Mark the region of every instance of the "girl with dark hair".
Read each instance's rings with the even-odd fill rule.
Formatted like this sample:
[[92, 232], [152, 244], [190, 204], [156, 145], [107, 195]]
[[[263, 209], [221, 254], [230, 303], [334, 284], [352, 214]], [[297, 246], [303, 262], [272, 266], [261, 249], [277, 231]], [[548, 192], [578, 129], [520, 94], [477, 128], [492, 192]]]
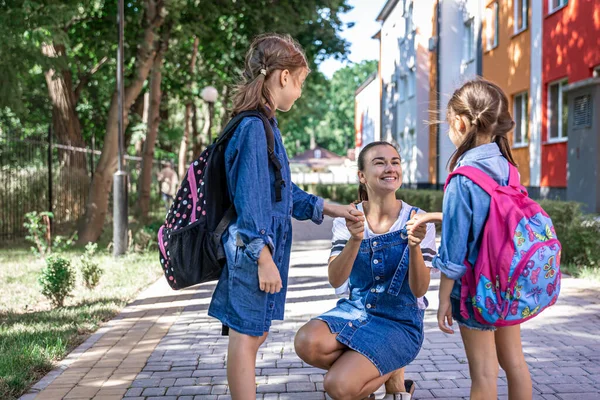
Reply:
[[424, 296], [429, 286], [431, 261], [435, 253], [435, 228], [433, 224], [425, 224], [419, 218], [424, 216], [423, 212], [396, 198], [396, 193], [402, 182], [401, 160], [396, 148], [386, 141], [368, 144], [360, 153], [358, 158], [359, 202], [352, 214], [360, 221], [341, 218], [334, 220], [332, 248], [329, 263], [329, 280], [338, 293], [349, 290], [349, 297], [340, 299], [335, 308], [310, 321], [300, 329], [295, 338], [295, 350], [306, 363], [328, 370], [324, 380], [324, 389], [333, 399], [364, 399], [385, 383], [388, 399], [409, 400], [414, 389], [414, 383], [404, 380], [403, 368], [417, 356], [423, 341], [423, 317], [427, 302]]
[[321, 223], [324, 215], [355, 220], [359, 218], [350, 214], [354, 207], [327, 204], [320, 198], [306, 193], [292, 183], [288, 160], [275, 117], [275, 111], [289, 111], [302, 92], [302, 85], [309, 72], [308, 62], [299, 44], [288, 36], [270, 34], [256, 37], [247, 54], [242, 82], [238, 86], [234, 98], [233, 115], [249, 110], [258, 110], [268, 117], [274, 136], [274, 151], [282, 167], [281, 201], [276, 200], [274, 187], [276, 179], [275, 172], [269, 158], [265, 128], [260, 117], [248, 117], [243, 119], [230, 140], [225, 151], [225, 166], [228, 186], [237, 215], [222, 238], [227, 262], [213, 295], [208, 313], [230, 329], [228, 349], [227, 372], [230, 394], [234, 400], [256, 398], [255, 367], [258, 348], [265, 340], [273, 320], [283, 320], [292, 237], [291, 218]]

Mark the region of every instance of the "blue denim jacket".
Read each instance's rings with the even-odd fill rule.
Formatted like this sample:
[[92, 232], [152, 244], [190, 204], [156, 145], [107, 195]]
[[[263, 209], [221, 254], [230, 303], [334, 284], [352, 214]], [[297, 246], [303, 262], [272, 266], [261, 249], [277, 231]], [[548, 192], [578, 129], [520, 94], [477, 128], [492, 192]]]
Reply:
[[[292, 183], [289, 162], [276, 119], [270, 121], [275, 136], [274, 150], [282, 165], [281, 175], [286, 185], [282, 188], [282, 201], [276, 202], [274, 186], [275, 178], [274, 169], [268, 158], [267, 143], [263, 122], [257, 117], [248, 117], [242, 121], [232, 137], [225, 152], [225, 165], [229, 191], [238, 216], [230, 225], [223, 239], [227, 262], [216, 289], [208, 313], [219, 319], [226, 325], [241, 333], [258, 336], [269, 330], [272, 319], [283, 319], [291, 248], [292, 232], [291, 217], [301, 220], [310, 219], [319, 225], [323, 219], [323, 199], [305, 192]], [[260, 291], [258, 282], [257, 261], [264, 246], [269, 246], [273, 259], [279, 270], [283, 285], [282, 291], [273, 295]]]
[[[442, 226], [441, 244], [437, 255], [432, 262], [434, 267], [439, 269], [449, 278], [455, 280], [459, 283], [467, 268], [463, 263], [466, 258], [472, 266], [477, 259], [482, 235], [489, 211], [490, 201], [490, 196], [469, 178], [460, 175], [453, 178], [448, 185], [444, 194], [443, 203], [443, 210], [444, 220]], [[500, 185], [507, 185], [509, 174], [508, 161], [502, 155], [496, 143], [490, 143], [473, 148], [462, 155], [457, 163], [456, 168], [463, 166], [472, 166], [478, 168], [486, 173]], [[460, 285], [455, 284], [451, 297], [460, 298]]]

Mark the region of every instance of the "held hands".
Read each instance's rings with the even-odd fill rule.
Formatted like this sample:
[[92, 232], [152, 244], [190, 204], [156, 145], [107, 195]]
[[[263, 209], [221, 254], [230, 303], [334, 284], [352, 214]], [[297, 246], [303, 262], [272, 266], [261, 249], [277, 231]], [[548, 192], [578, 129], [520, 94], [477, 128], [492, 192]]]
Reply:
[[265, 246], [262, 251], [258, 260], [258, 274], [260, 290], [272, 294], [280, 292], [282, 288], [282, 280], [278, 269], [272, 258], [271, 254], [267, 246]]
[[426, 223], [420, 217], [425, 214], [418, 214], [417, 215], [415, 211], [411, 211], [410, 219], [407, 223], [406, 226], [408, 234], [408, 243], [410, 247], [418, 247], [426, 235]]
[[[328, 203], [325, 203], [324, 208], [324, 212], [325, 214], [334, 218], [344, 218], [348, 221], [352, 221], [356, 222], [358, 217], [356, 213], [357, 210], [354, 204], [346, 205], [336, 205]], [[361, 215], [363, 214], [359, 212]]]
[[358, 210], [354, 204], [352, 204], [348, 207], [352, 207], [349, 214], [350, 218], [346, 218], [346, 225], [351, 235], [351, 239], [358, 241], [362, 241], [364, 237], [364, 224], [365, 218], [364, 213]]
[[437, 314], [438, 326], [441, 331], [445, 333], [452, 334], [455, 332], [451, 327], [453, 323], [452, 312], [452, 308], [449, 296], [448, 298], [440, 299], [439, 307]]

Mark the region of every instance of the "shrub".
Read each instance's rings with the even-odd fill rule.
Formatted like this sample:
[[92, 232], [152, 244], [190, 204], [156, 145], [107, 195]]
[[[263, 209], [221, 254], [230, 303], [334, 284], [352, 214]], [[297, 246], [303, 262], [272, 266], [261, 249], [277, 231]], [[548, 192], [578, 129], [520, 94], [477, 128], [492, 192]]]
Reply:
[[36, 246], [30, 248], [34, 254], [42, 257], [51, 251], [51, 243], [50, 220], [54, 215], [50, 212], [39, 212], [34, 211], [25, 214], [25, 221], [23, 225], [29, 233], [25, 238]]
[[85, 285], [88, 289], [92, 289], [97, 286], [101, 277], [104, 272], [97, 262], [93, 259], [97, 249], [97, 243], [88, 243], [85, 248], [85, 252], [80, 258], [80, 268], [83, 280]]
[[74, 287], [75, 281], [75, 277], [69, 260], [60, 256], [52, 255], [46, 259], [47, 266], [42, 270], [39, 282], [42, 287], [42, 294], [50, 300], [54, 306], [61, 307], [64, 305], [64, 301], [67, 296], [69, 296]]
[[[594, 220], [592, 216], [586, 216], [581, 210], [580, 203], [552, 200], [542, 200], [538, 202], [552, 219], [559, 239], [562, 245], [561, 264], [574, 264], [578, 268], [593, 268], [600, 267], [600, 222]], [[406, 202], [429, 212], [437, 212], [442, 211], [443, 191], [419, 189], [417, 190], [400, 188], [396, 193], [396, 197]], [[342, 204], [349, 204], [357, 199], [357, 185], [317, 185], [315, 189], [316, 194]]]

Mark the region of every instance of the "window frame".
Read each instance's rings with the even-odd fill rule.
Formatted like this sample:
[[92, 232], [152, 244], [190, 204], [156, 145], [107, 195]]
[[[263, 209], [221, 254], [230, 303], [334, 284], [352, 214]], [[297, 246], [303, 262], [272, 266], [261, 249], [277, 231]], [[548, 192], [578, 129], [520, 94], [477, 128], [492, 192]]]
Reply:
[[[513, 0], [514, 26], [514, 35], [517, 35], [522, 32], [528, 29], [529, 2], [529, 0]], [[518, 11], [520, 11], [521, 17], [523, 23], [521, 27], [517, 26], [518, 16], [519, 15]], [[521, 7], [517, 7], [518, 4]]]
[[407, 99], [411, 99], [415, 97], [416, 95], [416, 69], [417, 68], [413, 67], [409, 69], [407, 76], [407, 84], [406, 91], [407, 89], [406, 97]]
[[548, 15], [550, 15], [560, 10], [568, 5], [568, 0], [557, 0], [559, 1], [559, 5], [554, 8], [552, 8], [552, 1], [554, 0], [548, 0]]
[[[475, 29], [475, 20], [474, 16], [470, 16], [470, 17], [464, 20], [463, 25], [464, 32], [469, 33], [468, 40], [464, 42], [463, 49], [463, 54], [462, 56], [463, 60], [463, 64], [468, 64], [475, 61], [476, 56], [476, 52]], [[465, 46], [469, 46], [467, 52]]]
[[[513, 96], [513, 116], [517, 116], [517, 99], [521, 97], [521, 121], [515, 121], [515, 128], [513, 131], [513, 148], [518, 148], [527, 147], [529, 144], [529, 107], [528, 109], [529, 94], [527, 90], [522, 92], [518, 93]], [[520, 141], [517, 141], [517, 129], [518, 125], [520, 127], [521, 139]]]
[[[564, 100], [563, 96], [564, 88], [568, 83], [568, 78], [562, 78], [548, 83], [547, 94], [547, 139], [546, 143], [551, 144], [564, 142], [568, 140], [568, 134], [565, 134], [568, 127], [563, 126], [563, 119], [561, 113]], [[558, 128], [558, 137], [555, 138], [551, 137], [552, 127], [551, 125], [552, 121], [552, 97], [551, 88], [554, 86], [558, 86], [558, 104], [559, 118], [557, 118]]]
[[[499, 37], [499, 8], [498, 1], [489, 4], [486, 8], [486, 51], [490, 51], [498, 47]], [[493, 22], [494, 26], [493, 41], [490, 45], [490, 38], [488, 34], [491, 32], [490, 23]], [[488, 21], [487, 14], [487, 10], [491, 10], [491, 17]]]

